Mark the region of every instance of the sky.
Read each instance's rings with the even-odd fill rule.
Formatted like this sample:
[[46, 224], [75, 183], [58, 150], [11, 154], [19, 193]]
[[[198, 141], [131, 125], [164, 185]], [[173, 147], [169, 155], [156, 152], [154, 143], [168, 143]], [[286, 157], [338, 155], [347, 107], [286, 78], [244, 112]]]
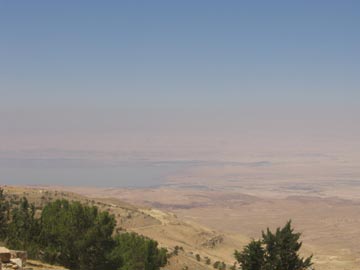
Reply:
[[[135, 158], [194, 159], [207, 157], [212, 153], [211, 159], [246, 159], [245, 153], [262, 153], [286, 151], [320, 153], [347, 152], [356, 155], [360, 153], [359, 139], [360, 135], [360, 30], [360, 1], [126, 1], [0, 1], [0, 143], [0, 168], [9, 169], [9, 159], [66, 158], [75, 154], [102, 157], [103, 152]], [[20, 174], [19, 178], [25, 178], [26, 173]], [[12, 178], [12, 171], [5, 176]]]

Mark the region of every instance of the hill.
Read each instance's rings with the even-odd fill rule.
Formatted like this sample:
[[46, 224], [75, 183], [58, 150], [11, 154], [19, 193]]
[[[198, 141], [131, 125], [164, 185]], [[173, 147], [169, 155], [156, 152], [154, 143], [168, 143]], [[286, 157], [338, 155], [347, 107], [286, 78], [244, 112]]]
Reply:
[[117, 231], [124, 231], [135, 232], [154, 239], [159, 242], [160, 246], [167, 248], [174, 255], [170, 257], [169, 264], [164, 268], [170, 270], [193, 269], [203, 270], [213, 269], [212, 264], [217, 261], [225, 262], [228, 265], [232, 265], [235, 261], [232, 255], [235, 248], [241, 248], [248, 240], [249, 238], [238, 235], [218, 232], [193, 222], [182, 220], [172, 213], [148, 207], [140, 207], [129, 204], [114, 198], [91, 198], [67, 191], [55, 190], [51, 188], [29, 187], [9, 186], [5, 186], [4, 189], [6, 196], [9, 200], [17, 200], [25, 195], [30, 202], [35, 204], [39, 212], [43, 205], [50, 201], [63, 198], [72, 201], [79, 201], [86, 204], [97, 206], [99, 209], [108, 211], [114, 215], [117, 221]]
[[[219, 235], [223, 235], [225, 240], [217, 245], [215, 257], [231, 262], [233, 250], [243, 244], [247, 238], [257, 238], [261, 236], [261, 231], [267, 228], [275, 229], [291, 218], [296, 229], [301, 232], [304, 243], [302, 250], [303, 257], [314, 253], [314, 260], [316, 270], [353, 270], [358, 269], [359, 256], [360, 252], [358, 241], [360, 235], [359, 222], [360, 218], [359, 197], [350, 197], [356, 190], [356, 186], [343, 187], [343, 192], [349, 196], [335, 197], [327, 192], [335, 189], [335, 183], [300, 183], [294, 184], [258, 182], [254, 181], [253, 183], [241, 183], [245, 186], [224, 186], [198, 185], [194, 186], [187, 183], [143, 189], [71, 187], [72, 191], [90, 197], [113, 197], [132, 204], [155, 208], [164, 212], [176, 214], [178, 220], [187, 224], [195, 224], [206, 229], [210, 228]], [[71, 189], [64, 187], [57, 187], [61, 190]], [[157, 231], [145, 232], [156, 235]], [[191, 238], [188, 242], [193, 246], [193, 242]]]

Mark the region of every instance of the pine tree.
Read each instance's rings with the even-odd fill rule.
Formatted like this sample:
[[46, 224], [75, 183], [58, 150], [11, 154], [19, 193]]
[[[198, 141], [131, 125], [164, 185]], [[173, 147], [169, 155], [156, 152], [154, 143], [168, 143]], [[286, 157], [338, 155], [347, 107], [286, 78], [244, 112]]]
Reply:
[[304, 259], [299, 256], [299, 251], [303, 243], [299, 241], [301, 234], [299, 233], [295, 233], [291, 226], [291, 221], [288, 221], [283, 228], [278, 228], [274, 234], [268, 228], [266, 232], [262, 232], [262, 239], [257, 241], [253, 240], [244, 248], [242, 252], [235, 251], [235, 257], [240, 264], [242, 270], [305, 270], [310, 268], [312, 264], [311, 260], [312, 256]]
[[39, 234], [39, 225], [37, 219], [35, 219], [35, 207], [32, 203], [31, 205], [25, 197], [20, 200], [19, 206], [11, 210], [11, 220], [8, 225], [7, 230], [6, 240], [7, 244], [10, 248], [15, 249], [27, 250], [30, 256], [36, 253], [38, 248], [37, 245], [37, 238]]
[[263, 241], [262, 241], [265, 246], [265, 252], [267, 256], [265, 258], [265, 270], [301, 270], [309, 268], [312, 265], [311, 260], [312, 256], [305, 259], [300, 257], [298, 253], [303, 243], [299, 241], [301, 234], [299, 233], [295, 233], [291, 226], [291, 221], [288, 221], [283, 228], [277, 228], [276, 232], [272, 233], [268, 228], [265, 234], [265, 232], [262, 233]]
[[260, 240], [258, 241], [252, 240], [243, 250], [242, 252], [235, 251], [235, 257], [240, 264], [243, 270], [262, 270], [264, 265], [264, 261], [265, 251]]
[[7, 225], [9, 220], [9, 213], [10, 209], [9, 204], [5, 199], [4, 189], [0, 188], [0, 239], [3, 240], [6, 236]]

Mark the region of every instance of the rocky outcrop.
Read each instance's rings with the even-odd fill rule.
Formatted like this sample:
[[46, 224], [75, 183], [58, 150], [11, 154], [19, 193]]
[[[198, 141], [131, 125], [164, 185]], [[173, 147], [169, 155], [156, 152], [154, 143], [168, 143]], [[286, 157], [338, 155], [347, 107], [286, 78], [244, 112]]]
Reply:
[[11, 256], [11, 254], [10, 250], [4, 247], [0, 247], [0, 262], [5, 263], [10, 262]]
[[26, 270], [24, 267], [26, 266], [27, 254], [25, 251], [18, 251], [10, 250], [4, 247], [0, 247], [0, 270]]

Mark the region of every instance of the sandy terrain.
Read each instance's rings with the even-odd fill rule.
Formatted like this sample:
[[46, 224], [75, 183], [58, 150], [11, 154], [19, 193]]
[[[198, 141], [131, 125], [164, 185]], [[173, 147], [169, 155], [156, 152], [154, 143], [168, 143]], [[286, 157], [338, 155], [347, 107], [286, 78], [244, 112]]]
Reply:
[[[246, 185], [233, 185], [233, 188], [224, 188], [217, 186], [208, 186], [201, 184], [194, 185], [178, 183], [172, 186], [149, 189], [91, 189], [75, 188], [74, 191], [91, 196], [101, 197], [106, 196], [115, 197], [127, 202], [159, 209], [176, 214], [181, 220], [192, 221], [212, 229], [219, 233], [234, 237], [239, 236], [242, 241], [232, 242], [228, 240], [223, 249], [217, 249], [215, 254], [228, 263], [231, 259], [232, 251], [242, 246], [246, 239], [259, 237], [262, 230], [268, 227], [273, 229], [284, 224], [287, 220], [292, 219], [294, 227], [303, 234], [303, 255], [314, 254], [315, 267], [320, 270], [339, 269], [357, 269], [360, 262], [360, 248], [358, 244], [360, 237], [360, 201], [356, 192], [359, 184], [351, 182], [339, 185], [335, 182], [323, 183], [288, 183], [280, 181], [277, 185], [272, 184], [270, 189], [268, 185], [254, 182]], [[139, 232], [150, 235], [156, 239], [161, 239], [164, 232], [145, 229]], [[193, 247], [197, 245], [184, 237], [184, 241]], [[337, 197], [333, 196], [336, 190], [340, 190]], [[187, 235], [186, 230], [179, 234]]]
[[44, 197], [65, 197], [95, 204], [114, 213], [118, 220], [119, 228], [137, 232], [155, 239], [162, 245], [171, 251], [177, 245], [185, 249], [179, 255], [171, 259], [171, 264], [166, 269], [175, 270], [182, 269], [185, 265], [193, 269], [205, 269], [212, 268], [203, 261], [197, 262], [194, 254], [199, 254], [202, 258], [209, 257], [213, 261], [225, 261], [228, 265], [234, 262], [233, 253], [235, 249], [240, 249], [252, 238], [257, 238], [266, 227], [275, 228], [284, 224], [287, 220], [291, 219], [296, 230], [302, 232], [303, 250], [304, 255], [314, 254], [315, 268], [321, 270], [341, 269], [356, 270], [360, 262], [360, 248], [358, 244], [360, 237], [360, 200], [357, 191], [360, 187], [356, 181], [338, 183], [334, 181], [312, 183], [308, 181], [298, 182], [279, 181], [270, 183], [255, 180], [246, 182], [233, 182], [224, 186], [218, 184], [208, 185], [200, 181], [195, 184], [190, 181], [185, 183], [176, 182], [162, 187], [138, 189], [67, 187], [46, 187], [21, 190], [16, 186], [15, 190], [34, 199]]

